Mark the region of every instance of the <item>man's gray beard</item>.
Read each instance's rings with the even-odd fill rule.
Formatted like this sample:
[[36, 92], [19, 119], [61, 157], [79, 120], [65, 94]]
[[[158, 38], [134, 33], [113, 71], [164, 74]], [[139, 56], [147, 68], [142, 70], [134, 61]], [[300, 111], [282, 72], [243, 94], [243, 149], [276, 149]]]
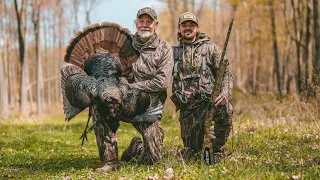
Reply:
[[140, 38], [145, 39], [150, 38], [153, 34], [153, 32], [147, 31], [138, 31], [138, 34]]

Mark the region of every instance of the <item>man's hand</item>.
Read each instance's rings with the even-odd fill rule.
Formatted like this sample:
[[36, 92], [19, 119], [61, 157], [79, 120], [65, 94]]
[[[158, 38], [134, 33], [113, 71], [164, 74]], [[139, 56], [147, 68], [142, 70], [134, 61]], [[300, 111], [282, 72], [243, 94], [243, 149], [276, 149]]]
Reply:
[[228, 99], [223, 95], [219, 95], [215, 100], [215, 106], [222, 106], [227, 104], [228, 103]]
[[123, 84], [129, 86], [127, 87], [132, 88], [132, 84], [130, 84], [126, 78], [122, 77], [120, 77], [119, 80], [119, 84]]
[[126, 78], [122, 77], [121, 78], [120, 76], [119, 81], [120, 84], [129, 85], [129, 84]]

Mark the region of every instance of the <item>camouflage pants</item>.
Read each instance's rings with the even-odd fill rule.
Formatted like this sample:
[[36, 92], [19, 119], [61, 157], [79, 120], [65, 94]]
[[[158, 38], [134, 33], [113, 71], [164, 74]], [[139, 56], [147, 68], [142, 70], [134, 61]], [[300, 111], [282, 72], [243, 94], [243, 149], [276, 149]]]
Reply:
[[132, 152], [134, 157], [136, 158], [136, 162], [139, 164], [145, 164], [149, 165], [153, 164], [161, 159], [162, 159], [163, 146], [164, 132], [162, 128], [161, 127], [161, 122], [162, 121], [158, 120], [155, 122], [142, 122], [132, 123], [132, 124], [142, 136], [144, 141], [134, 145], [138, 147], [132, 149], [138, 149], [136, 150], [138, 151]]
[[[133, 125], [143, 137], [143, 143], [137, 145], [137, 150], [134, 155], [136, 158], [138, 164], [152, 164], [156, 162], [162, 158], [163, 144], [164, 133], [161, 127], [161, 123], [160, 119], [154, 122], [138, 122], [132, 123]], [[93, 108], [93, 121], [95, 125], [94, 128], [99, 154], [100, 159], [103, 164], [107, 164], [111, 165], [115, 164], [119, 164], [118, 153], [118, 148], [117, 143], [116, 132], [119, 126], [119, 122], [110, 120], [106, 121], [107, 120], [99, 116], [94, 106]]]
[[95, 132], [98, 149], [100, 159], [104, 166], [104, 164], [106, 164], [110, 165], [119, 164], [118, 154], [118, 150], [116, 134], [116, 130], [117, 130], [119, 126], [119, 122], [115, 120], [108, 120], [108, 121], [104, 118], [99, 116], [99, 115], [95, 106], [93, 108], [93, 114], [94, 132]]
[[[203, 110], [206, 109], [206, 105], [201, 105], [201, 106], [191, 110], [180, 110], [180, 118], [179, 118], [181, 130], [181, 135], [184, 145], [184, 147], [189, 149], [196, 153], [202, 149], [202, 145], [204, 136], [204, 122], [206, 114], [206, 111]], [[232, 127], [232, 120], [233, 112], [231, 104], [227, 106], [222, 106], [218, 107], [216, 112], [214, 115], [214, 127], [213, 131], [211, 131], [216, 138], [213, 141], [213, 152], [224, 152], [225, 148], [225, 145]]]

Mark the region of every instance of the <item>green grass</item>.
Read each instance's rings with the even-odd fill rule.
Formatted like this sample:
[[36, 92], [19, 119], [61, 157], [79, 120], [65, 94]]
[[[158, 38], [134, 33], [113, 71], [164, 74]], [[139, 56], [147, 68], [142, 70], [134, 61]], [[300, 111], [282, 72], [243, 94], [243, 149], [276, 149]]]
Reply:
[[[0, 179], [149, 179], [164, 179], [166, 175], [165, 169], [173, 168], [176, 179], [318, 179], [320, 175], [320, 142], [319, 113], [316, 105], [304, 104], [295, 100], [289, 99], [284, 103], [280, 104], [271, 100], [258, 100], [254, 98], [248, 100], [238, 99], [235, 103], [234, 133], [227, 146], [230, 151], [233, 143], [234, 152], [218, 165], [200, 167], [200, 161], [184, 161], [178, 151], [183, 147], [180, 135], [179, 123], [176, 117], [172, 118], [170, 111], [166, 111], [162, 122], [165, 133], [164, 146], [164, 159], [152, 166], [147, 166], [121, 162], [121, 169], [105, 174], [98, 174], [93, 170], [101, 165], [99, 160], [94, 133], [88, 134], [88, 140], [82, 148], [79, 138], [85, 126], [87, 116], [84, 112], [78, 117], [67, 123], [62, 115], [44, 118], [30, 122], [23, 122], [12, 119], [6, 120], [0, 120]], [[119, 157], [128, 145], [132, 137], [140, 134], [129, 124], [122, 122], [118, 132]]]

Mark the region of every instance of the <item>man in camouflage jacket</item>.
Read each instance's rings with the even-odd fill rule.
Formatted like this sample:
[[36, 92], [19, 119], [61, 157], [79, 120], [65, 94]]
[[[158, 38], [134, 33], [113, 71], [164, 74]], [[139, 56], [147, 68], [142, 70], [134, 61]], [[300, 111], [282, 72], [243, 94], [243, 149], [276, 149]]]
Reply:
[[[140, 56], [133, 65], [130, 74], [133, 75], [121, 79], [120, 83], [125, 84], [132, 89], [138, 89], [149, 94], [150, 96], [150, 104], [145, 112], [130, 119], [123, 119], [123, 120], [132, 124], [138, 131], [142, 135], [143, 141], [138, 137], [134, 137], [130, 143], [129, 147], [124, 151], [121, 157], [121, 160], [126, 161], [134, 160], [139, 164], [153, 164], [162, 158], [164, 132], [161, 126], [161, 119], [164, 105], [167, 95], [167, 91], [172, 75], [173, 62], [172, 49], [169, 43], [159, 38], [155, 31], [158, 25], [157, 16], [156, 12], [152, 9], [148, 7], [139, 10], [137, 14], [136, 23], [137, 32], [133, 37], [133, 45], [136, 50], [140, 52]], [[102, 167], [97, 169], [98, 171], [107, 172], [115, 169], [119, 167], [117, 143], [115, 136], [115, 132], [119, 125], [119, 123], [115, 123], [114, 126], [110, 124], [108, 128], [102, 128], [100, 133], [96, 133], [99, 150], [100, 158], [104, 164]]]
[[[208, 105], [210, 99], [210, 95], [215, 84], [215, 77], [222, 52], [216, 44], [210, 42], [209, 37], [204, 34], [199, 32], [198, 19], [192, 12], [186, 12], [180, 16], [178, 27], [178, 36], [179, 44], [173, 47], [174, 57], [173, 83], [172, 88], [173, 94], [171, 98], [178, 110], [180, 108], [180, 117], [181, 135], [185, 149], [184, 154], [187, 158], [197, 154], [201, 150], [204, 136], [204, 123]], [[232, 124], [232, 107], [228, 100], [231, 94], [231, 90], [233, 85], [233, 78], [228, 65], [225, 74], [224, 72], [223, 86], [220, 94], [215, 101], [217, 108], [216, 114], [214, 116], [214, 129], [211, 131], [215, 138], [213, 142], [214, 159], [216, 163], [220, 162], [225, 152], [225, 146]]]

